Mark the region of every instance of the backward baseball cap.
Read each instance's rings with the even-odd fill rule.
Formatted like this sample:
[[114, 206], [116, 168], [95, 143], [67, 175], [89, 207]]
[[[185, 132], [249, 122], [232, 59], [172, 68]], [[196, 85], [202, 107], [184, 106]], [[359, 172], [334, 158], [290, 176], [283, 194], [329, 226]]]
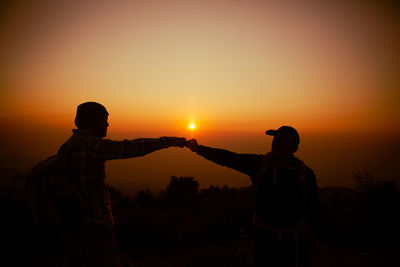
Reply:
[[267, 135], [274, 136], [279, 135], [290, 136], [294, 141], [297, 146], [300, 142], [300, 138], [298, 133], [296, 129], [290, 126], [281, 126], [280, 128], [276, 130], [272, 129], [268, 130], [265, 132]]

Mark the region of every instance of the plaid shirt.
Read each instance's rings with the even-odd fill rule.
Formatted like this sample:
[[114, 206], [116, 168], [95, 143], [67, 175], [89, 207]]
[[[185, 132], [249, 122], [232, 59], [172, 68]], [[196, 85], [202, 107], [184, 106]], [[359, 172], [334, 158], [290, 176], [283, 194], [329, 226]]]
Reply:
[[109, 193], [105, 181], [105, 161], [115, 159], [124, 159], [134, 157], [143, 156], [154, 151], [174, 145], [174, 139], [168, 137], [154, 138], [143, 138], [131, 140], [116, 141], [108, 139], [104, 139], [96, 137], [88, 131], [74, 129], [73, 134], [66, 143], [61, 146], [58, 153], [61, 153], [68, 148], [68, 154], [74, 175], [77, 179], [83, 200], [82, 204], [85, 210], [84, 215], [80, 224], [84, 226], [95, 224], [103, 224], [110, 227], [114, 226], [113, 218], [110, 203]]

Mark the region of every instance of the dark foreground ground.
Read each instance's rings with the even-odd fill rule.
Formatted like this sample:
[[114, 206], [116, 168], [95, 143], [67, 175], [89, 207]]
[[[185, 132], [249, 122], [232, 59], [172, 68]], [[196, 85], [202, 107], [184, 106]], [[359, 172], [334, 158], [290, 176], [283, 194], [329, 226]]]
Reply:
[[[255, 192], [253, 187], [233, 188], [215, 187], [199, 190], [197, 182], [192, 178], [180, 178], [172, 177], [169, 185], [164, 192], [154, 195], [148, 190], [143, 190], [132, 196], [126, 196], [111, 187], [111, 195], [116, 224], [115, 232], [124, 265], [129, 266], [254, 266], [251, 217], [254, 211], [255, 201]], [[320, 197], [326, 229], [326, 242], [318, 247], [314, 252], [315, 266], [400, 266], [400, 191], [396, 189], [394, 182], [377, 183], [373, 180], [367, 182], [368, 174], [355, 175], [359, 190], [344, 188], [320, 188]], [[25, 202], [19, 195], [2, 193], [0, 201], [2, 206], [1, 239], [4, 247], [1, 266], [43, 266], [46, 260], [50, 266], [58, 259], [61, 246], [56, 234], [42, 233], [33, 230], [30, 216]], [[47, 251], [46, 257], [41, 256], [43, 251]]]

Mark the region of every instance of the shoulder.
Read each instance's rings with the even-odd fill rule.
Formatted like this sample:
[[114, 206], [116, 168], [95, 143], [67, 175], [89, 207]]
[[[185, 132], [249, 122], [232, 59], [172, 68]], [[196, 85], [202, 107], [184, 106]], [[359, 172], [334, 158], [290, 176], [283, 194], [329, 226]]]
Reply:
[[306, 165], [305, 166], [304, 164], [305, 168], [306, 175], [314, 176], [315, 177], [314, 171], [312, 169]]
[[73, 143], [72, 151], [75, 152], [80, 152], [84, 151], [89, 152], [94, 152], [100, 150], [101, 150], [105, 147], [109, 147], [110, 145], [115, 143], [115, 141], [113, 140], [107, 139], [91, 136], [75, 136], [75, 140]]
[[315, 177], [314, 171], [308, 166], [306, 165], [304, 161], [296, 157], [293, 159], [295, 159], [295, 163], [297, 167], [298, 168], [304, 169], [303, 170], [303, 174], [304, 172], [306, 176]]
[[309, 167], [305, 165], [305, 169], [306, 183], [310, 184], [311, 185], [315, 185], [317, 182], [315, 174], [313, 170]]

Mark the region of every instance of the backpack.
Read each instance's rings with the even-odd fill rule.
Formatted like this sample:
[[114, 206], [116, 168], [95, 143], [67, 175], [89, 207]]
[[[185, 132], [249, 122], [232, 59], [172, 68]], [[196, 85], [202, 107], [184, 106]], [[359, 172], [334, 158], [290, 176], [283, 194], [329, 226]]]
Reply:
[[24, 175], [25, 181], [25, 195], [36, 227], [44, 229], [60, 229], [71, 226], [81, 218], [84, 210], [81, 191], [79, 184], [79, 178], [74, 175], [71, 163], [68, 154], [78, 141], [73, 142], [71, 138], [66, 144], [67, 148], [62, 152], [60, 152], [36, 164], [28, 173]]
[[[285, 165], [274, 162], [270, 152], [264, 156], [256, 179], [257, 195], [257, 202], [256, 206], [260, 208], [260, 215], [265, 218], [267, 215], [269, 223], [276, 226], [285, 227], [296, 223], [297, 217], [303, 213], [305, 219], [308, 213], [306, 202], [307, 194], [306, 186], [305, 167], [304, 162], [296, 158], [294, 166]], [[277, 172], [278, 167], [287, 171], [297, 173], [297, 177], [285, 181], [293, 181], [286, 184], [279, 184]], [[267, 173], [268, 169], [270, 171], [269, 182], [266, 182], [263, 178]], [[297, 184], [292, 184], [294, 181]], [[302, 197], [298, 199], [295, 197]]]
[[[303, 209], [304, 213], [304, 218], [298, 221], [296, 224], [289, 227], [281, 227], [273, 226], [263, 222], [259, 216], [254, 212], [252, 219], [254, 228], [256, 232], [260, 229], [276, 232], [277, 236], [277, 241], [278, 245], [281, 245], [283, 241], [283, 233], [290, 232], [294, 234], [295, 250], [295, 262], [294, 266], [299, 266], [299, 253], [300, 255], [299, 240], [300, 232], [304, 232], [307, 240], [311, 243], [312, 237], [310, 224], [307, 218], [306, 191], [306, 169], [303, 161], [302, 161], [295, 157], [295, 166], [282, 166], [288, 169], [291, 169], [296, 171], [298, 175], [301, 189], [302, 193], [301, 205]], [[273, 184], [277, 184], [277, 164], [272, 163], [271, 154], [266, 154], [263, 160], [257, 178], [256, 183], [257, 188], [263, 175], [267, 172], [267, 168], [272, 164], [273, 168]], [[309, 248], [308, 247], [306, 253], [310, 253]]]

